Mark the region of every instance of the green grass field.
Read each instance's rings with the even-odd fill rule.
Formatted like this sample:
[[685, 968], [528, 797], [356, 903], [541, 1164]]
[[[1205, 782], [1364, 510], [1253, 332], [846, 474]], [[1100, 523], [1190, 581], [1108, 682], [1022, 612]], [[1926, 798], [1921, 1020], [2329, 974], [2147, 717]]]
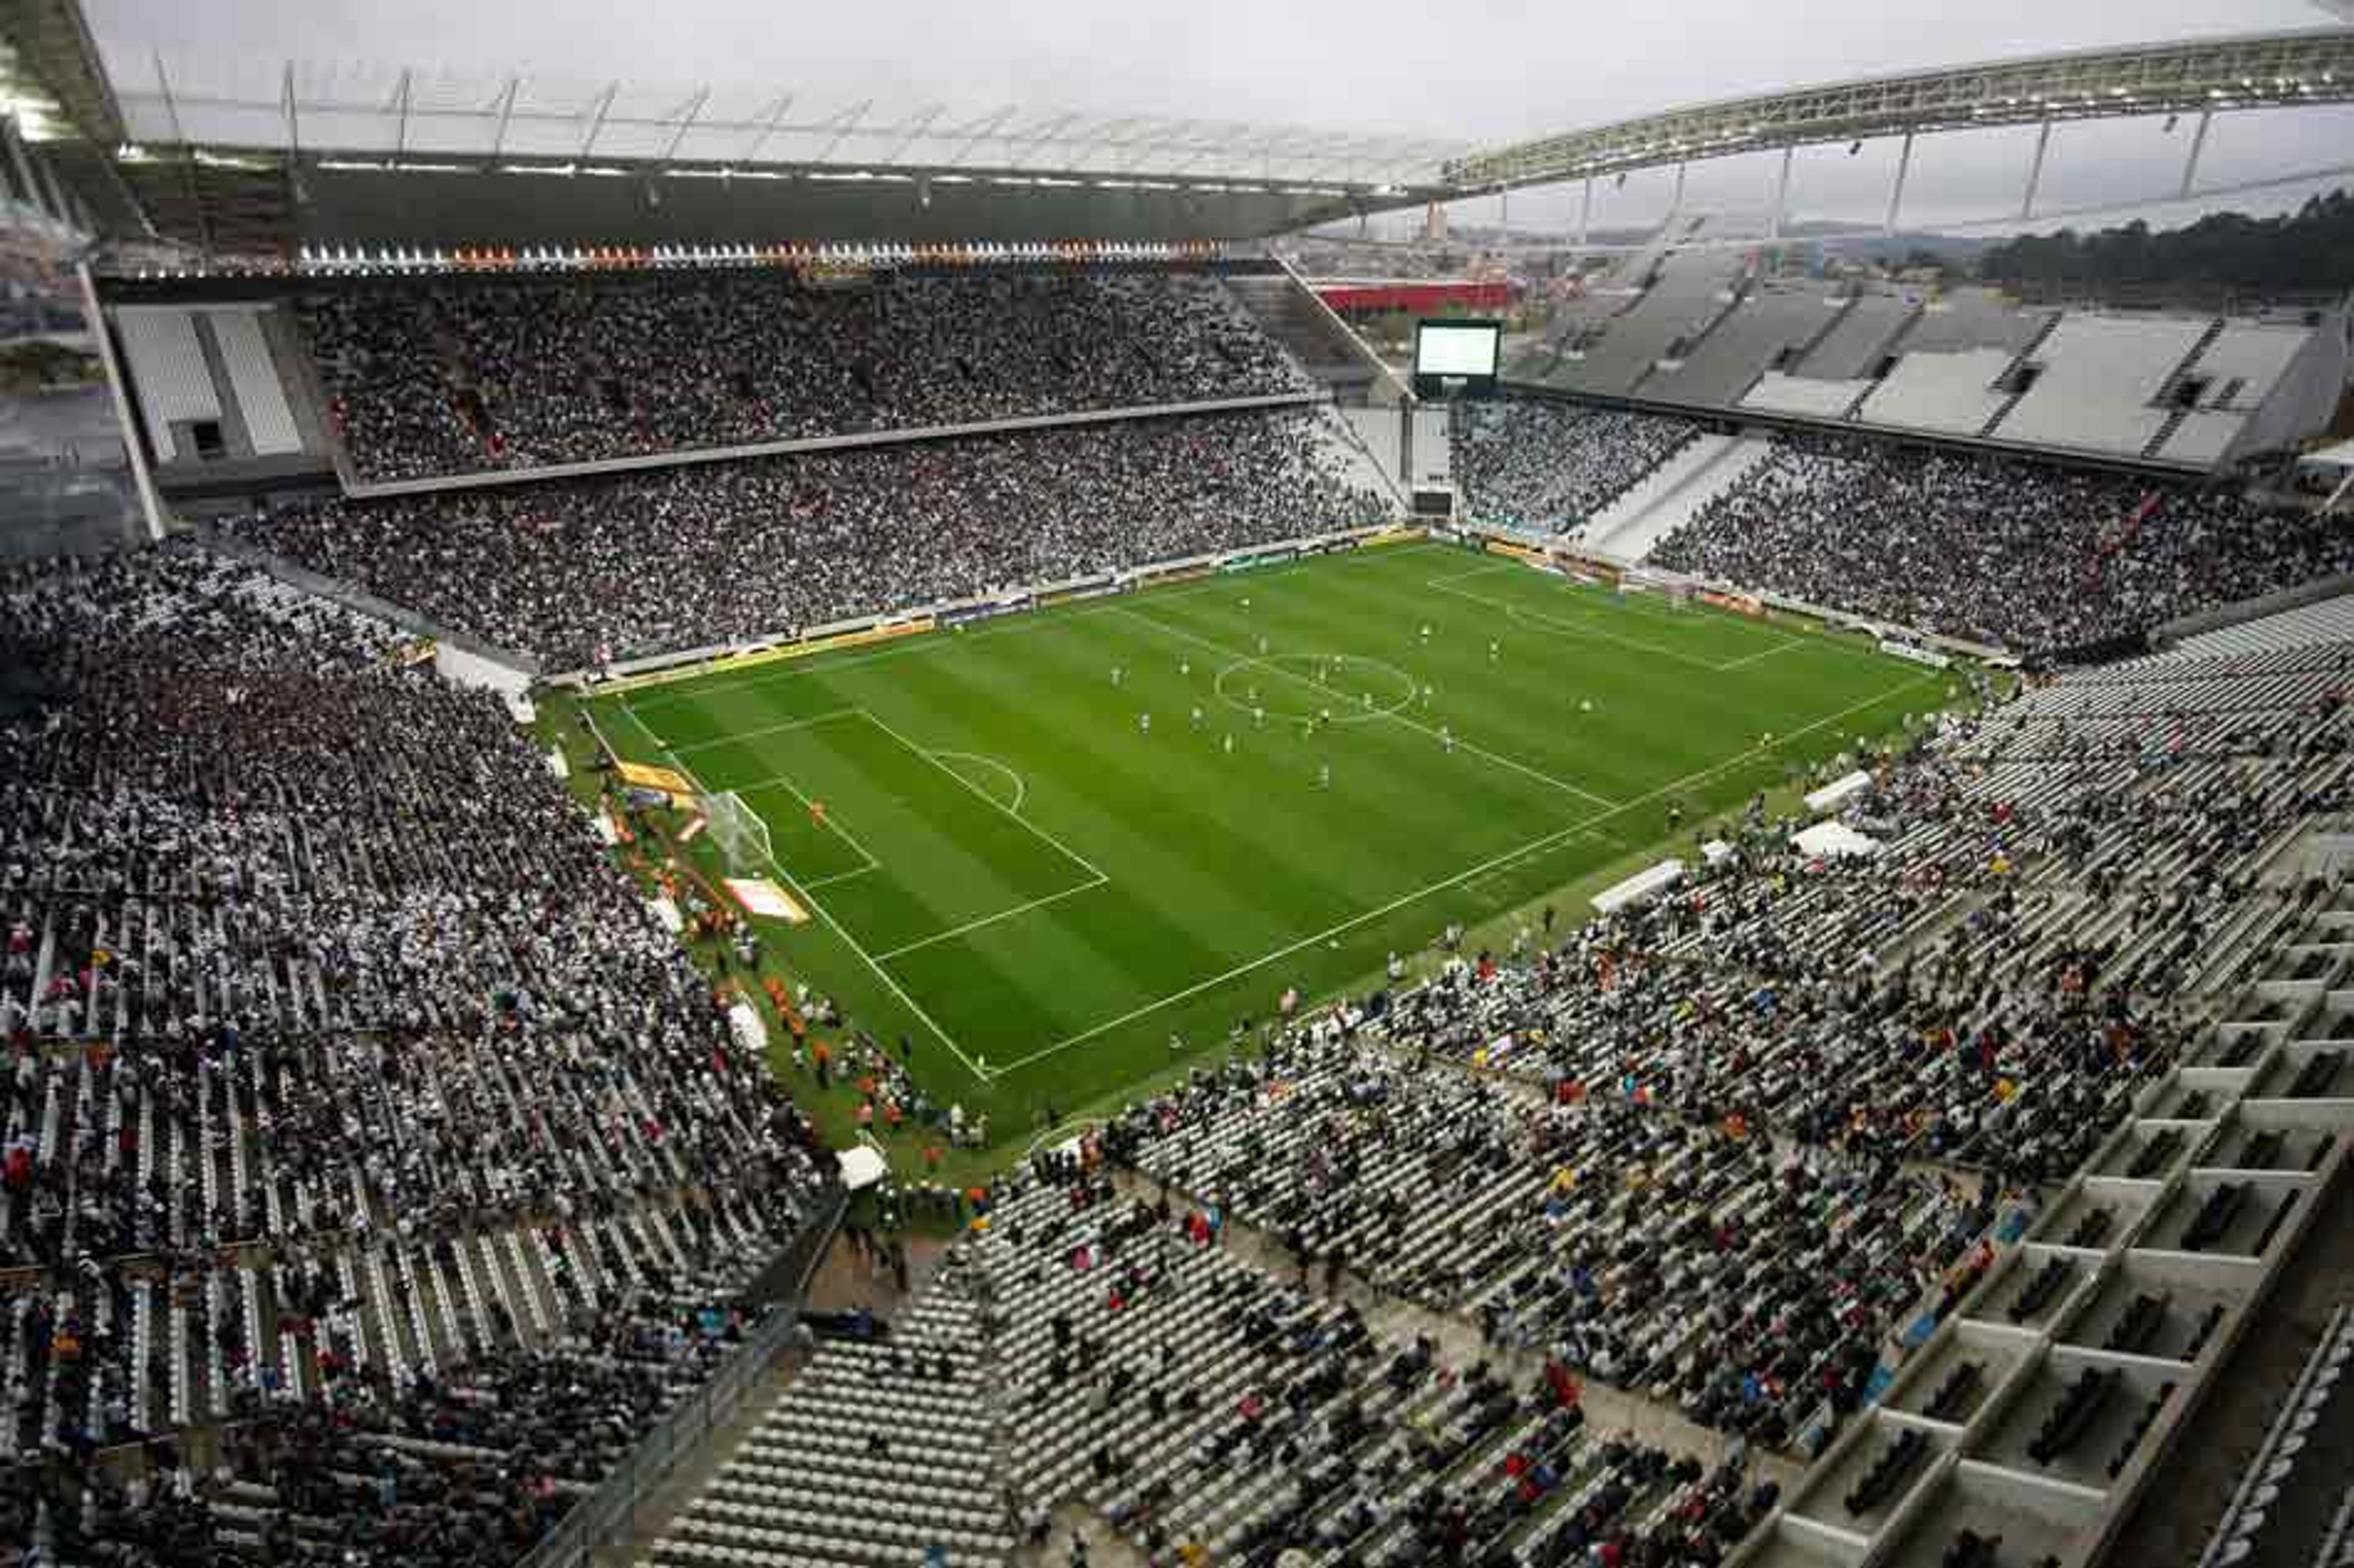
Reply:
[[1312, 1001], [1372, 982], [1390, 952], [1425, 948], [1449, 921], [1475, 926], [1572, 885], [1666, 839], [1671, 805], [1696, 822], [1945, 703], [1946, 677], [1815, 630], [1580, 587], [1502, 558], [1436, 544], [1394, 546], [1073, 605], [866, 649], [706, 675], [595, 700], [599, 727], [623, 758], [679, 767], [707, 790], [735, 790], [769, 823], [779, 877], [818, 913], [807, 926], [763, 927], [769, 950], [884, 1040], [912, 1036], [918, 1075], [938, 1093], [993, 1112], [1009, 1130], [1042, 1104], [1069, 1111], [1171, 1065], [1172, 1034], [1191, 1052], [1223, 1041], [1239, 1018], [1267, 1019], [1288, 987]]

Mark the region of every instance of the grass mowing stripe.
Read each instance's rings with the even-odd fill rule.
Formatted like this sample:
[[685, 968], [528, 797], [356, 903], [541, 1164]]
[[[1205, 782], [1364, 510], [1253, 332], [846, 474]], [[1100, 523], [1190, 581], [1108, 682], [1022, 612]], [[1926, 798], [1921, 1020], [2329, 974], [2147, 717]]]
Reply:
[[[1606, 808], [1618, 803], [1515, 760], [1465, 741], [1455, 739], [1405, 715], [1398, 708], [1378, 710], [1377, 717], [1403, 726], [1489, 762], [1522, 774], [1550, 787]], [[1267, 658], [1225, 646], [1179, 627], [1172, 626], [1131, 609], [1125, 612], [1132, 619], [1247, 665], [1267, 665]], [[1318, 679], [1296, 676], [1292, 677], [1346, 703], [1347, 694]]]
[[[1642, 799], [1623, 802], [1595, 818], [1572, 824], [1500, 856], [1282, 948], [1122, 1016], [991, 1070], [996, 1077], [1042, 1060], [1172, 1003], [1245, 974], [1345, 930], [1509, 863], [1525, 854], [1541, 851], [1598, 826], [1601, 821], [1701, 780], [1710, 773], [1721, 772], [1773, 747], [1761, 745], [1700, 773], [1675, 780]], [[1814, 731], [1927, 682], [1931, 677], [1916, 677], [1819, 720], [1783, 740]]]
[[[1672, 794], [1696, 825], [1844, 747], [1843, 718], [1869, 708], [1865, 731], [1892, 730], [1905, 699], [1876, 653], [1752, 659], [1788, 639], [1704, 607], [1675, 611], [1434, 546], [1210, 577], [1025, 616], [1017, 637], [1000, 625], [712, 676], [634, 698], [616, 737], [642, 758], [656, 723], [711, 783], [787, 776], [801, 795], [824, 800], [881, 865], [871, 870], [831, 835], [806, 866], [778, 838], [777, 854], [822, 919], [771, 935], [771, 970], [825, 988], [873, 1034], [915, 1033], [918, 1078], [1010, 1118], [1044, 1101], [1083, 1104], [1172, 1062], [1162, 1038], [1222, 1039], [1236, 1018], [1261, 1015], [1283, 986], [1319, 999], [1379, 973], [1385, 949], [1414, 951], [1450, 920], [1476, 927], [1640, 854], [1665, 829], [1645, 807]], [[1623, 637], [1562, 636], [1425, 586], [1452, 566], [1475, 567], [1474, 593]], [[805, 820], [782, 788], [759, 800], [773, 823]], [[1629, 639], [1679, 648], [1681, 661], [1628, 648]], [[1408, 723], [1375, 721], [1415, 693]], [[865, 709], [876, 723], [808, 721]], [[1328, 706], [1337, 723], [1312, 733], [1307, 720]], [[1451, 756], [1435, 739], [1443, 722], [1459, 743]], [[1246, 667], [1220, 688], [1225, 662]]]

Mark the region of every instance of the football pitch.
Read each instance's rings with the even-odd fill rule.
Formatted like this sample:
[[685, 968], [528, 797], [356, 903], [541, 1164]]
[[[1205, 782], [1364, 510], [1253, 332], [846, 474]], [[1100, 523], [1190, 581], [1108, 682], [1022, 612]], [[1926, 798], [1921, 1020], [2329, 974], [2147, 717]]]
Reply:
[[1527, 906], [1641, 852], [1691, 854], [1688, 832], [1667, 843], [1671, 808], [1696, 822], [1946, 702], [1947, 676], [1808, 628], [1612, 593], [1450, 546], [1413, 543], [1109, 597], [842, 652], [712, 673], [596, 699], [599, 728], [622, 758], [681, 768], [707, 791], [735, 790], [769, 828], [777, 878], [815, 914], [806, 925], [763, 924], [769, 951], [883, 1040], [913, 1039], [917, 1074], [938, 1094], [1005, 1115], [1089, 1103], [1201, 1046], [1222, 1043], [1238, 1020], [1266, 1021], [1289, 990], [1306, 1005], [1374, 982], [1390, 953], [1425, 949], [1451, 921], [1469, 926]]

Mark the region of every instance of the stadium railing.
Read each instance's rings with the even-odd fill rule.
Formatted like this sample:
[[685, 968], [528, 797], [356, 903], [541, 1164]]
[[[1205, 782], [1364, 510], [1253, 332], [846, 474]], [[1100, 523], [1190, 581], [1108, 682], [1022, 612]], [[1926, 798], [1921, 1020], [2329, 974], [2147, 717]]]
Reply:
[[949, 439], [1217, 413], [1313, 407], [1329, 400], [1320, 389], [1083, 410], [952, 424], [852, 432], [717, 447], [685, 448], [602, 460], [479, 471], [413, 480], [345, 482], [345, 493], [355, 500], [509, 486], [521, 483], [833, 450], [922, 443]]
[[623, 1460], [516, 1564], [516, 1568], [588, 1568], [598, 1553], [635, 1530], [641, 1511], [684, 1459], [699, 1452], [713, 1434], [726, 1426], [767, 1380], [801, 1326], [801, 1305], [811, 1279], [834, 1238], [847, 1207], [847, 1192], [838, 1185], [828, 1188], [822, 1208], [745, 1295], [747, 1303], [777, 1303], [704, 1384], [645, 1433]]

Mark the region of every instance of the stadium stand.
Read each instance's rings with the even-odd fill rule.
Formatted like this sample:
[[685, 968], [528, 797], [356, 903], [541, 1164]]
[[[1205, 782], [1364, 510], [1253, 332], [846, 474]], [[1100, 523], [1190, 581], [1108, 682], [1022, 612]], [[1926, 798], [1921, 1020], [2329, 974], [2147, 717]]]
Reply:
[[255, 454], [263, 456], [301, 451], [303, 444], [263, 331], [260, 313], [237, 309], [208, 312], [206, 318], [218, 346]]
[[1765, 412], [1803, 415], [1817, 418], [1844, 418], [1881, 384], [1869, 378], [1822, 379], [1768, 370], [1741, 397], [1742, 407]]
[[1793, 435], [1778, 439], [1772, 457], [1701, 507], [1689, 524], [1659, 544], [1648, 558], [1659, 566], [2024, 653], [2086, 646], [2146, 630], [2199, 608], [2246, 599], [2354, 567], [2354, 547], [2324, 520], [2301, 512], [2269, 513], [2231, 493], [1948, 451], [1892, 449], [1860, 440]]
[[1638, 561], [1647, 556], [1658, 541], [1685, 525], [1713, 496], [1734, 486], [1770, 455], [1773, 447], [1764, 437], [1708, 434], [1689, 444], [1597, 515], [1582, 541], [1593, 551], [1626, 561]]
[[2007, 408], [2010, 397], [1996, 385], [2014, 363], [2016, 353], [2008, 349], [1978, 348], [1952, 351], [1907, 350], [1855, 409], [1857, 420], [1877, 426], [1958, 436], [1977, 436], [1987, 430]]
[[1740, 263], [1730, 252], [1697, 250], [1673, 253], [1649, 273], [1628, 268], [1621, 275], [1639, 280], [1640, 293], [1628, 300], [1599, 295], [1587, 302], [1591, 313], [1619, 306], [1612, 314], [1573, 313], [1571, 328], [1556, 343], [1560, 357], [1545, 384], [1569, 390], [1615, 397], [1649, 391], [1647, 382], [1661, 360], [1672, 358], [1703, 338], [1738, 297]]
[[1852, 292], [1836, 322], [1803, 358], [1790, 367], [1794, 375], [1826, 381], [1855, 380], [1870, 376], [1918, 316], [1923, 307], [1915, 297], [1860, 288]]
[[1686, 421], [1527, 400], [1455, 403], [1449, 411], [1455, 472], [1469, 512], [1483, 522], [1528, 533], [1575, 533], [1699, 436], [1700, 427]]
[[2168, 415], [2159, 401], [2178, 376], [2221, 330], [2221, 322], [2195, 320], [2137, 320], [2070, 313], [2031, 350], [2031, 360], [2041, 374], [1989, 430], [2008, 440], [2052, 450], [2139, 455], [2150, 450], [2164, 430]]
[[804, 281], [789, 270], [765, 270], [507, 279], [450, 277], [348, 281], [303, 298], [301, 312], [349, 459], [361, 480], [397, 481], [880, 430], [1310, 390], [1314, 383], [1214, 276], [1160, 271], [974, 270], [943, 274], [885, 273], [836, 286]]
[[587, 666], [601, 646], [627, 655], [694, 648], [1226, 549], [1376, 524], [1394, 515], [1394, 496], [1359, 487], [1364, 474], [1329, 411], [1225, 414], [1064, 428], [918, 445], [837, 450], [461, 493], [291, 504], [229, 523], [237, 536], [502, 648], [543, 656], [557, 668]]
[[143, 390], [142, 404], [151, 445], [162, 460], [194, 454], [183, 442], [184, 426], [197, 421], [218, 421], [222, 408], [196, 332], [195, 313], [191, 310], [168, 307], [125, 307], [116, 311], [115, 320], [133, 376]]
[[[8, 1398], [0, 1456], [44, 1487], [15, 1492], [56, 1562], [198, 1560], [217, 1552], [296, 1563], [505, 1563], [520, 1557], [666, 1411], [696, 1389], [748, 1328], [737, 1298], [801, 1233], [823, 1189], [813, 1133], [756, 1054], [738, 1046], [705, 984], [497, 703], [401, 662], [387, 630], [198, 552], [175, 547], [12, 572], [0, 586], [0, 649], [50, 683], [41, 705], [6, 718], [0, 755], [0, 842], [6, 844], [0, 1030], [16, 1044], [0, 1217], [0, 1351]], [[88, 1463], [124, 1443], [186, 1437], [146, 1451], [153, 1466]]]
[[1847, 300], [1818, 287], [1793, 287], [1768, 281], [1749, 288], [1671, 367], [1662, 366], [1641, 387], [1644, 397], [1679, 402], [1722, 406], [1736, 405], [1766, 367], [1798, 363], [1817, 342], [1838, 324]]

